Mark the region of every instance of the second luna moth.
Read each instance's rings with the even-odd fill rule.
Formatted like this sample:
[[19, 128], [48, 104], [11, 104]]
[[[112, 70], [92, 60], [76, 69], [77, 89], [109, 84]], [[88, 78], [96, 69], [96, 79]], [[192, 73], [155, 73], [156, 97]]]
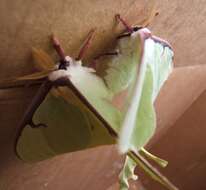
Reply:
[[[155, 130], [155, 113], [153, 105], [155, 99], [160, 89], [172, 70], [172, 64], [173, 52], [169, 44], [165, 41], [152, 35], [150, 31], [146, 28], [135, 28], [130, 31], [121, 35], [117, 39], [117, 46], [115, 50], [117, 54], [110, 57], [106, 64], [106, 68], [102, 75], [97, 75], [94, 69], [83, 65], [80, 59], [82, 54], [81, 50], [77, 60], [65, 55], [57, 40], [53, 38], [55, 47], [60, 57], [60, 62], [57, 67], [46, 53], [40, 50], [34, 50], [34, 55], [42, 71], [39, 73], [19, 78], [18, 81], [36, 81], [41, 79], [42, 85], [27, 110], [20, 124], [20, 129], [16, 143], [16, 152], [21, 159], [32, 162], [42, 160], [62, 153], [71, 152], [101, 145], [118, 143], [118, 147], [121, 153], [127, 153], [131, 157], [140, 155], [136, 153], [143, 148], [153, 135]], [[169, 188], [173, 186], [164, 181], [162, 183]], [[89, 36], [88, 43], [91, 36]]]

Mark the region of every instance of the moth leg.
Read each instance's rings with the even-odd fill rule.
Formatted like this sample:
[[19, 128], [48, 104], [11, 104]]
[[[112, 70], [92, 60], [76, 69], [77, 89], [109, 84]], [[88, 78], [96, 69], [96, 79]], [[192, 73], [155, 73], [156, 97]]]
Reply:
[[76, 60], [81, 60], [85, 54], [86, 51], [91, 43], [91, 41], [95, 31], [93, 28], [88, 34], [87, 37], [82, 46], [77, 57], [76, 56]]
[[132, 26], [129, 25], [120, 15], [121, 14], [116, 14], [115, 17], [117, 21], [121, 22], [124, 26], [127, 32], [131, 34], [131, 32], [132, 34], [134, 30], [133, 30]]
[[33, 116], [35, 112], [38, 108], [39, 106], [43, 101], [51, 89], [53, 85], [53, 83], [51, 81], [47, 80], [43, 82], [36, 94], [27, 108], [19, 125], [18, 130], [17, 139], [21, 134], [21, 132], [26, 125], [30, 124], [34, 126], [36, 126], [35, 125], [32, 120]]
[[154, 6], [148, 18], [146, 19], [138, 26], [133, 27], [128, 24], [127, 21], [124, 20], [120, 15], [120, 14], [115, 15], [116, 20], [122, 23], [125, 27], [127, 32], [130, 34], [143, 28], [148, 26], [152, 21], [155, 17], [159, 15], [159, 12], [157, 11], [156, 10], [155, 6]]
[[35, 125], [32, 120], [33, 116], [35, 112], [38, 108], [39, 106], [43, 101], [51, 89], [53, 85], [53, 82], [52, 82], [47, 79], [41, 84], [41, 85], [39, 89], [29, 105], [26, 110], [18, 126], [17, 131], [16, 137], [14, 145], [14, 149], [16, 153], [17, 157], [18, 155], [17, 149], [17, 144], [18, 140], [21, 135], [23, 129], [28, 125], [35, 127], [36, 126], [44, 126], [44, 124], [39, 124]]
[[118, 13], [115, 17], [117, 21], [121, 22], [125, 27], [126, 31], [126, 33], [124, 33], [116, 38], [118, 39], [124, 37], [130, 36], [132, 33], [137, 31], [143, 28], [142, 26], [137, 26], [133, 27], [128, 24], [127, 21], [125, 21]]
[[0, 90], [4, 90], [16, 88], [22, 88], [27, 87], [38, 86], [42, 84], [43, 82], [43, 80], [32, 80], [34, 81], [25, 80], [17, 81], [19, 80], [15, 81], [6, 81], [0, 82]]
[[113, 51], [115, 52], [108, 52], [100, 54], [93, 59], [96, 60], [97, 60], [105, 56], [111, 56], [115, 55], [113, 56], [118, 55], [119, 52], [117, 51]]
[[90, 64], [88, 65], [94, 69], [98, 68], [97, 67], [97, 61], [103, 57], [110, 56], [116, 56], [120, 53], [117, 51], [113, 51], [115, 52], [108, 52], [100, 54], [94, 58]]
[[47, 125], [42, 123], [35, 124], [32, 119], [29, 124], [32, 128], [46, 127], [47, 127]]

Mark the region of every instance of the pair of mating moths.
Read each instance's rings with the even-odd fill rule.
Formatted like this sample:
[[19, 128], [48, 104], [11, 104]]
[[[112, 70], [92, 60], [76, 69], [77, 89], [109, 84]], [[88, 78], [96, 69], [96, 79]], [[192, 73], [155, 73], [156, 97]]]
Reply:
[[[166, 165], [164, 161], [150, 154], [143, 148], [153, 135], [155, 130], [156, 120], [154, 108], [153, 104], [163, 84], [171, 72], [173, 67], [173, 52], [171, 46], [165, 41], [155, 36], [146, 28], [130, 28], [120, 17], [128, 31], [117, 37], [117, 45], [114, 53], [107, 53], [103, 55], [107, 60], [102, 63], [98, 58], [99, 64], [104, 64], [100, 72], [91, 67], [84, 66], [81, 61], [82, 56], [91, 39], [91, 34], [90, 34], [77, 59], [65, 56], [64, 52], [57, 39], [53, 38], [54, 46], [60, 57], [60, 62], [56, 65], [46, 53], [40, 50], [34, 49], [33, 53], [38, 66], [42, 70], [37, 73], [18, 78], [12, 82], [29, 82], [34, 85], [40, 83], [41, 85], [37, 93], [25, 113], [20, 123], [18, 136], [16, 142], [15, 148], [18, 155], [22, 160], [31, 162], [43, 160], [58, 154], [80, 150], [101, 145], [117, 143], [119, 152], [127, 154], [126, 162], [120, 175], [120, 188], [123, 190], [129, 187], [127, 179], [134, 178], [134, 169], [137, 164], [144, 169], [151, 177], [164, 185], [169, 189], [177, 189], [172, 184], [146, 161], [142, 155], [153, 159], [161, 165]], [[98, 64], [96, 68], [98, 70]]]

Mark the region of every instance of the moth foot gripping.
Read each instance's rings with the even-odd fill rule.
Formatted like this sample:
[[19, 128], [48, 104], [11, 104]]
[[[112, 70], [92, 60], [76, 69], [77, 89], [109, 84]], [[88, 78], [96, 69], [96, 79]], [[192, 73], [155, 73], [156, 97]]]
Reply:
[[29, 124], [32, 128], [34, 128], [45, 127], [46, 128], [48, 126], [42, 123], [35, 124], [32, 120]]

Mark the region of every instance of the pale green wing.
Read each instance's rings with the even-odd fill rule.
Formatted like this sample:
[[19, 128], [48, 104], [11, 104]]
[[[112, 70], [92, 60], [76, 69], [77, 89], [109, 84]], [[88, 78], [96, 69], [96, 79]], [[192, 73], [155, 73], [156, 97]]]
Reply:
[[46, 98], [39, 107], [35, 113], [32, 121], [36, 124], [40, 123], [45, 125], [48, 127], [43, 127], [33, 128], [28, 125], [24, 128], [19, 139], [18, 140], [16, 149], [18, 154], [23, 160], [28, 161], [37, 161], [42, 160], [61, 153], [69, 152], [78, 150], [86, 148], [88, 146], [91, 136], [91, 129], [88, 122], [86, 122], [86, 119], [79, 109], [73, 105], [69, 104], [59, 97], [58, 98], [49, 93]]
[[[131, 55], [130, 48], [134, 45], [132, 40], [126, 47], [124, 42], [120, 44], [120, 50], [121, 54], [110, 59], [107, 64], [108, 68], [106, 71], [106, 76], [103, 78], [96, 75], [94, 70], [82, 66], [80, 62], [69, 66], [68, 71], [70, 79], [73, 84], [81, 93], [96, 110], [109, 124], [117, 133], [119, 132], [123, 118], [125, 110], [124, 109], [126, 102], [128, 103], [127, 99], [127, 93], [129, 85], [133, 82], [137, 72], [138, 63], [137, 60], [141, 59], [135, 54]], [[141, 51], [140, 48], [141, 48], [137, 40], [136, 47], [136, 51]], [[123, 106], [119, 104], [123, 102]]]
[[19, 157], [23, 160], [29, 162], [34, 162], [46, 159], [59, 154], [77, 151], [93, 147], [98, 145], [102, 145], [114, 143], [114, 142], [105, 128], [103, 128], [99, 122], [94, 120], [90, 112], [86, 110], [82, 110], [77, 106], [66, 101], [61, 97], [57, 97], [52, 94], [54, 93], [49, 93], [45, 99], [36, 111], [33, 117], [33, 121], [36, 125], [40, 123], [45, 125], [48, 127], [43, 127], [33, 128], [29, 125], [25, 126], [21, 133], [21, 135], [18, 139], [16, 147], [17, 152]]
[[170, 47], [160, 41], [155, 41], [152, 37], [145, 40], [144, 41], [142, 58], [140, 64], [139, 71], [139, 77], [137, 77], [133, 90], [130, 105], [128, 106], [120, 134], [119, 145], [121, 152], [126, 152], [130, 149], [136, 151], [134, 150], [138, 150], [146, 144], [152, 136], [154, 134], [156, 122], [154, 110], [153, 103], [161, 87], [170, 74], [172, 67], [172, 63], [173, 53]]
[[159, 42], [152, 39], [147, 39], [145, 45], [145, 52], [148, 60], [148, 64], [149, 64], [152, 70], [153, 78], [153, 101], [155, 101], [155, 99], [164, 83], [165, 82], [172, 71], [173, 67], [173, 52], [170, 46], [165, 42]]
[[122, 170], [119, 176], [120, 188], [120, 190], [128, 190], [129, 186], [128, 180], [130, 179], [135, 180], [139, 179], [138, 178], [134, 173], [134, 171], [136, 167], [136, 162], [128, 156], [126, 156], [125, 162]]
[[124, 119], [120, 133], [119, 145], [120, 151], [124, 153], [128, 151], [129, 149], [133, 150], [137, 150], [144, 146], [152, 136], [154, 134], [156, 122], [154, 108], [152, 104], [152, 74], [151, 70], [149, 66], [146, 67], [145, 75], [142, 86], [142, 90], [137, 84], [134, 95], [126, 113]]
[[[119, 52], [119, 55], [112, 57], [108, 62], [108, 69], [106, 70], [106, 74], [103, 79], [99, 77], [90, 69], [83, 67], [80, 63], [70, 67], [68, 71], [72, 82], [77, 89], [83, 94], [92, 106], [93, 106], [118, 134], [121, 129], [119, 145], [122, 152], [127, 152], [128, 148], [134, 150], [139, 149], [145, 145], [154, 133], [155, 127], [155, 116], [153, 104], [153, 100], [167, 76], [169, 72], [164, 72], [169, 68], [171, 71], [172, 55], [170, 48], [168, 51], [162, 51], [158, 50], [159, 45], [164, 46], [160, 43], [155, 41], [151, 38], [147, 39], [142, 39], [140, 33], [138, 32], [134, 35], [120, 39], [117, 48]], [[152, 41], [153, 50], [151, 54], [151, 47], [148, 47]], [[161, 64], [167, 64], [162, 68]], [[158, 70], [158, 74], [156, 74], [156, 70]], [[152, 67], [154, 63], [156, 66]], [[161, 59], [162, 56], [165, 59]]]
[[[84, 68], [80, 65], [69, 68], [77, 70], [74, 72], [70, 72], [71, 80], [77, 89], [86, 97], [90, 104], [94, 107], [116, 132], [119, 137], [119, 149], [124, 153], [130, 150], [140, 150], [149, 140], [153, 136], [155, 129], [156, 121], [153, 103], [161, 87], [171, 71], [172, 67], [172, 61], [173, 53], [170, 47], [165, 42], [154, 40], [152, 36], [149, 38], [142, 38], [141, 33], [136, 33], [130, 37], [121, 39], [120, 40], [117, 49], [119, 51], [119, 55], [111, 58], [107, 63], [108, 68], [105, 72], [106, 74], [102, 79], [93, 73], [93, 71]], [[122, 189], [128, 189], [128, 184], [127, 180], [133, 176], [132, 172], [133, 172], [135, 165], [133, 161], [128, 158], [126, 162], [120, 177], [120, 181]], [[148, 170], [145, 171], [156, 180], [160, 180], [155, 175]], [[73, 73], [78, 72], [78, 77]], [[141, 167], [145, 168], [142, 164]]]
[[[36, 125], [40, 123], [46, 125], [47, 127], [32, 128], [30, 125], [25, 126], [22, 131], [21, 134], [17, 140], [16, 149], [20, 158], [28, 162], [43, 160], [56, 155], [69, 152], [72, 152], [101, 145], [114, 143], [114, 139], [110, 135], [106, 129], [102, 125], [102, 124], [78, 98], [73, 94], [72, 90], [66, 87], [59, 87], [57, 88], [53, 88], [35, 112], [33, 117], [33, 121]], [[22, 81], [35, 80], [48, 75], [51, 71], [55, 69], [55, 65], [47, 54], [41, 50], [33, 49], [33, 55], [38, 69], [43, 70], [34, 74], [19, 77], [18, 80]]]

